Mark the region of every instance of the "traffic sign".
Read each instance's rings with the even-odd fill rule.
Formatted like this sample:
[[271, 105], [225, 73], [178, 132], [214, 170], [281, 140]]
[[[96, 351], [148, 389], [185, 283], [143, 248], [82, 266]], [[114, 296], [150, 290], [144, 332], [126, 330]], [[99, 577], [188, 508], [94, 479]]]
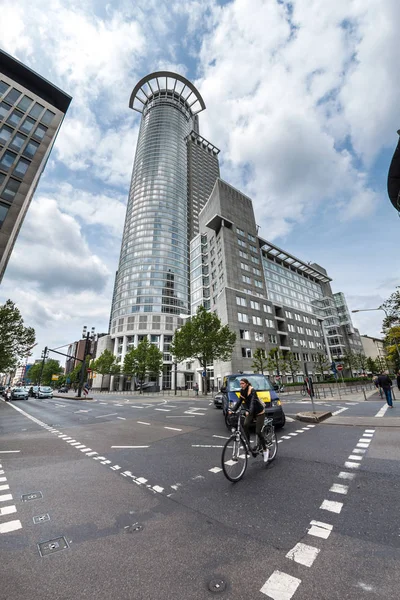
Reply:
[[342, 371], [343, 369], [343, 365], [337, 365], [336, 368], [338, 371]]
[[52, 378], [53, 381], [57, 381], [59, 379], [59, 375], [54, 374], [53, 373]]

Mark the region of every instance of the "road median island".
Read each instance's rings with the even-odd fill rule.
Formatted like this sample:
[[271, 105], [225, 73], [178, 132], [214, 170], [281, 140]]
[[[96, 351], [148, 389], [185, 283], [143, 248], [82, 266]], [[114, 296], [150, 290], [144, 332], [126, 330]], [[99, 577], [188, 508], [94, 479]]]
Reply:
[[390, 416], [386, 417], [362, 416], [334, 416], [328, 420], [323, 424], [330, 425], [350, 426], [367, 427], [391, 427], [400, 428], [400, 417], [394, 417]]
[[332, 416], [332, 411], [308, 411], [306, 412], [301, 412], [296, 414], [296, 419], [303, 422], [314, 423], [318, 423]]
[[79, 396], [63, 395], [59, 395], [53, 394], [53, 398], [56, 398], [66, 400], [71, 400], [69, 399], [76, 400], [89, 401], [93, 401], [94, 399], [93, 397]]

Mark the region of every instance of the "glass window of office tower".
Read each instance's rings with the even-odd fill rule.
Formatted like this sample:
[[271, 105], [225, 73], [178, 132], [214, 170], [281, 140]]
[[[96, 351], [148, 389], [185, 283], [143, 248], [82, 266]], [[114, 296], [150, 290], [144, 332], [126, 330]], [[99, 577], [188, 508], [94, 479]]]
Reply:
[[188, 201], [187, 150], [186, 139], [192, 130], [198, 128], [198, 114], [205, 106], [200, 94], [188, 80], [174, 73], [160, 72], [145, 76], [134, 88], [130, 101], [130, 107], [142, 114], [130, 190], [112, 308], [112, 319], [128, 314], [149, 312], [176, 315], [189, 313], [189, 235], [188, 224], [190, 212]]

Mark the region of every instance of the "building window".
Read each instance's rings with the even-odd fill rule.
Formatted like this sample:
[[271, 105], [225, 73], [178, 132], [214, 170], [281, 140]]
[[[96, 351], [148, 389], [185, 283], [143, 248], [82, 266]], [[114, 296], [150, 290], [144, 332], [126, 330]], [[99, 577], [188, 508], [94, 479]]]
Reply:
[[240, 329], [240, 339], [249, 340], [250, 340], [250, 332], [247, 330]]
[[20, 128], [20, 130], [26, 133], [30, 133], [32, 130], [35, 124], [35, 121], [29, 117], [27, 117], [21, 125]]
[[304, 330], [302, 326], [297, 326], [297, 330], [299, 334], [304, 334]]
[[32, 118], [37, 119], [42, 112], [43, 112], [44, 108], [45, 107], [38, 103], [35, 103], [35, 104], [32, 108], [29, 113]]
[[243, 348], [242, 346], [242, 357], [249, 358], [253, 357], [252, 356], [252, 352], [250, 348]]
[[3, 125], [0, 130], [0, 142], [5, 143], [7, 143], [10, 138], [11, 138], [13, 131], [13, 129], [5, 125]]
[[304, 348], [307, 347], [306, 341], [304, 340], [300, 340], [300, 346]]
[[287, 319], [288, 318], [292, 319], [293, 317], [292, 313], [289, 311], [285, 311], [285, 315]]
[[4, 100], [10, 104], [14, 104], [18, 99], [21, 95], [21, 92], [18, 90], [14, 88], [12, 88], [4, 99]]
[[41, 121], [47, 125], [51, 125], [50, 124], [56, 114], [49, 110], [46, 110], [46, 111], [43, 116], [42, 115]]
[[256, 342], [265, 342], [265, 338], [264, 333], [260, 332], [254, 332], [254, 337]]
[[239, 255], [241, 258], [248, 259], [248, 254], [245, 252], [241, 250], [239, 250]]
[[18, 190], [20, 185], [19, 181], [12, 178], [10, 178], [7, 183], [7, 184], [1, 194], [1, 197], [6, 200], [10, 202], [12, 202]]
[[300, 321], [301, 321], [301, 317], [298, 313], [294, 313], [295, 320]]
[[256, 264], [260, 264], [258, 263], [260, 262], [258, 257], [252, 256], [251, 257], [251, 261]]
[[245, 232], [241, 229], [240, 228], [236, 228], [237, 233], [240, 235], [245, 236]]
[[47, 131], [47, 128], [44, 126], [40, 124], [39, 124], [36, 129], [33, 135], [40, 139], [43, 139]]
[[15, 109], [10, 115], [8, 119], [7, 118], [7, 123], [8, 123], [16, 128], [23, 117], [24, 116], [23, 113]]
[[270, 344], [277, 344], [277, 336], [273, 334], [268, 334], [268, 340]]
[[9, 146], [12, 149], [18, 152], [20, 151], [25, 142], [26, 142], [27, 138], [26, 136], [21, 134], [22, 133], [17, 133], [14, 137], [12, 141]]
[[249, 247], [250, 251], [251, 251], [255, 253], [257, 253], [257, 248], [254, 246], [250, 245]]
[[291, 343], [292, 341], [292, 345], [295, 347], [298, 347], [299, 343], [298, 345], [298, 340], [294, 338], [292, 338]]
[[0, 118], [2, 119], [6, 116], [10, 109], [10, 106], [3, 102], [1, 102], [0, 105]]
[[245, 284], [246, 283], [250, 284], [251, 282], [251, 278], [247, 276], [243, 275], [242, 276], [242, 280]]
[[29, 141], [23, 152], [24, 155], [30, 157], [28, 158], [33, 158], [36, 152], [39, 147], [39, 143], [36, 142], [32, 140], [30, 141]]
[[262, 326], [262, 321], [261, 317], [260, 317], [253, 315], [252, 318], [253, 324]]
[[250, 306], [251, 308], [256, 310], [260, 310], [260, 306], [259, 302], [253, 301], [251, 300], [250, 302]]
[[303, 353], [303, 358], [304, 362], [309, 362], [309, 354], [307, 353]]
[[0, 95], [4, 94], [4, 93], [9, 87], [9, 86], [6, 82], [2, 81], [0, 81]]
[[261, 280], [258, 280], [256, 278], [254, 282], [256, 287], [261, 288], [263, 287], [263, 284]]
[[248, 234], [248, 237], [249, 241], [254, 242], [256, 242], [256, 240], [255, 236], [254, 236], [250, 234]]
[[249, 322], [248, 315], [244, 313], [238, 313], [238, 320], [239, 322], [243, 322], [247, 323]]
[[28, 169], [31, 163], [27, 160], [23, 158], [20, 158], [15, 168], [13, 173], [18, 176], [22, 178], [24, 176]]
[[265, 322], [266, 326], [270, 328], [274, 328], [274, 322], [270, 319], [265, 319]]
[[243, 270], [248, 271], [250, 270], [250, 268], [247, 264], [243, 263], [240, 264], [240, 265]]
[[246, 241], [245, 243], [243, 240], [242, 240], [238, 238], [238, 242], [239, 246], [243, 247], [247, 247]]
[[0, 228], [3, 223], [7, 215], [9, 209], [8, 206], [5, 205], [0, 203]]
[[264, 303], [263, 308], [265, 313], [266, 312], [272, 314], [272, 307], [269, 305], [265, 305]]
[[7, 150], [3, 155], [0, 161], [0, 165], [3, 169], [8, 170], [12, 165], [17, 157], [18, 156], [14, 153]]
[[29, 106], [30, 106], [33, 101], [34, 100], [28, 97], [29, 96], [24, 96], [20, 102], [18, 103], [17, 108], [25, 112]]
[[295, 331], [295, 327], [293, 325], [289, 324], [286, 326], [288, 327], [288, 331], [292, 333], [296, 332]]
[[245, 298], [240, 297], [236, 296], [236, 304], [240, 306], [247, 306], [247, 302]]

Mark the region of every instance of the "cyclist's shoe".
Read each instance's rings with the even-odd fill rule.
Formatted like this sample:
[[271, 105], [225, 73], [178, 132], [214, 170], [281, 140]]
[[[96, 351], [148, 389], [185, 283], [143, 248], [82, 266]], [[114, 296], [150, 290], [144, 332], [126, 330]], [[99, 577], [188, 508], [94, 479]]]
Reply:
[[264, 451], [263, 452], [263, 459], [266, 464], [269, 460], [269, 451], [268, 449]]
[[256, 453], [260, 450], [259, 449], [258, 445], [251, 447], [251, 451], [252, 453]]

